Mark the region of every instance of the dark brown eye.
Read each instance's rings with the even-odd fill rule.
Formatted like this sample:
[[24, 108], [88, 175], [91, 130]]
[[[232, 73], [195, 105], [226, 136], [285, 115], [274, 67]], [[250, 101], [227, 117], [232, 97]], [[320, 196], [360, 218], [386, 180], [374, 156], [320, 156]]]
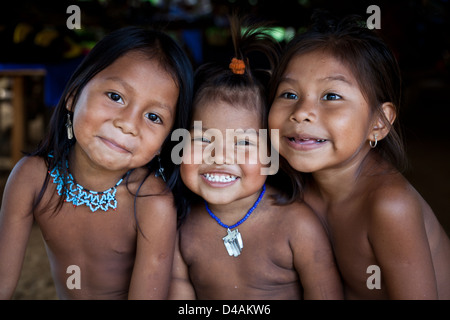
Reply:
[[118, 102], [123, 103], [122, 98], [119, 94], [112, 92], [108, 92], [107, 94], [110, 99], [116, 102]]
[[151, 121], [155, 123], [162, 123], [162, 122], [161, 118], [157, 115], [153, 113], [148, 113], [147, 116], [147, 118]]

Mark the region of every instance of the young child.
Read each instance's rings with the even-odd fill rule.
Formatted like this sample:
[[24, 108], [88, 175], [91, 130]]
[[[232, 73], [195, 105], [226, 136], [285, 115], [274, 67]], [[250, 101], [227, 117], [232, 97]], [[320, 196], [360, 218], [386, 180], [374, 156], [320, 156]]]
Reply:
[[346, 299], [450, 299], [450, 241], [429, 206], [399, 172], [404, 155], [400, 138], [395, 126], [400, 100], [400, 72], [395, 59], [384, 43], [370, 30], [361, 26], [353, 17], [339, 21], [327, 21], [324, 27], [319, 17], [311, 30], [294, 38], [282, 56], [278, 69], [274, 73], [269, 102], [273, 101], [269, 116], [269, 129], [280, 129], [280, 140], [273, 142], [274, 146], [295, 170], [305, 173], [306, 184], [303, 197], [323, 222], [331, 239], [338, 266], [343, 280]]
[[34, 218], [42, 231], [58, 296], [62, 299], [160, 299], [167, 297], [176, 236], [176, 211], [172, 195], [162, 178], [172, 186], [177, 175], [176, 168], [166, 166], [164, 173], [159, 166], [159, 158], [170, 157], [171, 146], [166, 140], [174, 127], [186, 127], [191, 102], [193, 77], [190, 62], [175, 41], [163, 33], [129, 26], [109, 34], [94, 47], [72, 76], [52, 117], [50, 130], [42, 145], [32, 155], [24, 157], [13, 169], [6, 186], [0, 216], [0, 298], [11, 298], [19, 278], [28, 239]]
[[[267, 129], [267, 107], [262, 76], [252, 67], [245, 48], [252, 49], [265, 48], [267, 56], [276, 47], [262, 31], [253, 25], [240, 39], [240, 23], [235, 16], [231, 21], [232, 31], [236, 52], [229, 67], [216, 64], [207, 64], [200, 67], [195, 75], [194, 104], [190, 143], [183, 151], [183, 160], [180, 171], [183, 182], [196, 195], [202, 198], [199, 202], [193, 202], [190, 212], [180, 228], [174, 263], [173, 277], [168, 299], [338, 299], [343, 297], [341, 284], [328, 238], [319, 220], [305, 204], [298, 202], [280, 205], [274, 200], [277, 196], [281, 202], [280, 191], [266, 182], [267, 175], [261, 173], [268, 167], [255, 155], [261, 150], [267, 150], [267, 140], [259, 129]], [[197, 164], [194, 159], [204, 160]], [[284, 188], [290, 184], [284, 181]]]

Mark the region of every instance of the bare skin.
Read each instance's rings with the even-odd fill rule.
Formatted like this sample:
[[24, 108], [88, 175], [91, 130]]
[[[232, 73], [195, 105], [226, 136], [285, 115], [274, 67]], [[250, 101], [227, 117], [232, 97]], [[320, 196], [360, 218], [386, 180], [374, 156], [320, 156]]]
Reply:
[[[276, 299], [284, 300], [293, 299], [342, 299], [342, 288], [326, 233], [314, 213], [304, 204], [297, 203], [287, 206], [274, 206], [269, 195], [272, 191], [268, 186], [268, 192], [252, 215], [237, 228], [243, 237], [244, 248], [238, 257], [229, 256], [225, 248], [222, 237], [226, 235], [226, 230], [220, 226], [207, 213], [203, 204], [195, 207], [180, 230], [174, 262], [174, 273], [169, 298], [174, 299]], [[222, 220], [239, 219], [238, 217], [231, 218], [229, 212], [224, 211], [220, 216]]]
[[[243, 238], [243, 248], [240, 256], [229, 256], [222, 239], [228, 232], [208, 214], [203, 201], [194, 207], [181, 227], [174, 259], [173, 277], [169, 295], [171, 299], [342, 299], [342, 285], [338, 274], [329, 240], [320, 221], [307, 205], [301, 203], [279, 206], [274, 203], [271, 195], [277, 192], [267, 184], [266, 192], [257, 207], [245, 221], [237, 227]], [[259, 160], [255, 163], [234, 161], [233, 153], [248, 156], [257, 147], [268, 142], [254, 134], [237, 133], [235, 139], [226, 139], [226, 131], [230, 129], [238, 130], [244, 128], [257, 132], [261, 125], [261, 120], [254, 108], [247, 108], [237, 104], [232, 105], [222, 101], [204, 102], [196, 106], [193, 116], [194, 121], [202, 121], [203, 128], [215, 129], [214, 137], [205, 129], [201, 131], [191, 130], [191, 148], [186, 149], [183, 156], [195, 159], [196, 155], [202, 157], [203, 163], [183, 162], [180, 167], [180, 173], [184, 183], [192, 191], [207, 201], [210, 209], [224, 224], [231, 226], [243, 218], [259, 197], [267, 177], [260, 172], [264, 166]], [[223, 138], [223, 152], [216, 148], [213, 157], [205, 150]]]
[[[398, 173], [386, 174], [380, 166], [374, 173], [369, 160], [360, 176], [353, 180], [352, 188], [346, 190], [342, 188], [342, 178], [339, 182], [341, 193], [325, 194], [317, 183], [306, 192], [306, 200], [320, 217], [328, 229], [344, 284], [346, 299], [450, 299], [450, 242], [448, 237], [429, 206], [411, 185]], [[372, 272], [367, 273], [367, 268], [373, 264], [381, 268], [381, 289], [369, 289], [366, 283]]]
[[[44, 159], [37, 157], [25, 157], [14, 168], [6, 184], [0, 216], [0, 298], [11, 298], [19, 278], [28, 239], [34, 219], [38, 223], [43, 235], [58, 295], [62, 299], [162, 299], [167, 297], [176, 235], [176, 214], [171, 193], [167, 191], [163, 180], [151, 174], [144, 180], [148, 172], [145, 165], [157, 155], [174, 122], [178, 89], [172, 78], [157, 60], [149, 59], [139, 52], [132, 51], [123, 55], [93, 77], [85, 86], [76, 102], [69, 97], [66, 108], [73, 112], [73, 130], [76, 140], [70, 151], [68, 162], [69, 170], [77, 183], [87, 189], [101, 192], [112, 187], [128, 172], [134, 168], [127, 181], [117, 187], [117, 210], [91, 212], [85, 204], [75, 207], [69, 202], [63, 204], [60, 210], [54, 210], [60, 198], [56, 191], [56, 185], [50, 181], [38, 206], [33, 213], [33, 209], [48, 172]], [[68, 288], [67, 281], [72, 274], [68, 268], [73, 265], [80, 267], [81, 288]], [[138, 198], [133, 197], [142, 182]]]
[[[64, 203], [61, 210], [55, 214], [50, 210], [44, 209], [54, 206], [58, 200], [54, 184], [50, 183], [35, 216], [31, 213], [30, 206], [39, 192], [45, 178], [46, 168], [42, 158], [24, 158], [10, 176], [11, 183], [6, 192], [2, 208], [0, 242], [2, 289], [1, 294], [2, 298], [10, 298], [18, 281], [28, 238], [34, 217], [42, 231], [59, 299], [114, 299], [153, 298], [160, 299], [166, 297], [172, 259], [171, 254], [174, 245], [176, 217], [171, 194], [164, 191], [165, 186], [162, 180], [150, 175], [141, 189], [141, 195], [157, 191], [163, 195], [140, 197], [137, 201], [137, 217], [142, 233], [137, 230], [133, 209], [134, 198], [122, 183], [117, 189], [117, 197], [120, 203], [115, 211], [102, 212], [92, 212], [85, 206], [74, 207], [71, 203]], [[77, 265], [80, 269], [81, 289], [69, 289], [66, 283], [71, 273], [67, 273], [67, 268], [72, 265]], [[135, 191], [145, 171], [137, 168], [130, 176], [128, 186], [131, 191]], [[51, 206], [45, 206], [49, 201]]]
[[[331, 54], [318, 51], [296, 56], [292, 59], [278, 88], [278, 92], [269, 114], [269, 126], [280, 130], [280, 140], [275, 142], [280, 153], [296, 171], [310, 173], [312, 179], [306, 187], [305, 200], [318, 215], [327, 229], [332, 243], [337, 263], [343, 279], [346, 299], [450, 299], [450, 241], [431, 209], [425, 201], [406, 179], [374, 150], [376, 140], [380, 141], [388, 135], [390, 128], [377, 113], [373, 112], [362, 93], [357, 81], [349, 69]], [[373, 271], [368, 270], [369, 266], [378, 266], [380, 270], [381, 288], [368, 288], [367, 282]], [[396, 116], [392, 103], [386, 102], [381, 105], [385, 117], [392, 125]]]

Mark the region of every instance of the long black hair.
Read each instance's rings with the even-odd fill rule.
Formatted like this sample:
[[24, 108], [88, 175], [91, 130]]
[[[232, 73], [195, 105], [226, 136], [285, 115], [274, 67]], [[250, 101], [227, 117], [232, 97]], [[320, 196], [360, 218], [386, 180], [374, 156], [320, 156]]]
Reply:
[[[109, 66], [122, 56], [131, 51], [137, 51], [143, 53], [151, 59], [156, 59], [159, 63], [173, 78], [179, 89], [179, 96], [177, 101], [175, 121], [171, 132], [177, 128], [187, 128], [192, 99], [193, 81], [193, 72], [191, 64], [185, 53], [176, 42], [176, 41], [162, 31], [131, 26], [113, 31], [100, 40], [82, 61], [69, 80], [57, 106], [53, 112], [50, 122], [49, 130], [38, 148], [29, 155], [34, 156], [39, 156], [45, 159], [49, 172], [59, 163], [65, 163], [68, 157], [69, 151], [75, 139], [69, 140], [67, 136], [65, 127], [68, 111], [66, 107], [69, 100], [75, 105], [84, 87], [94, 76]], [[179, 176], [179, 167], [172, 162], [170, 156], [173, 145], [169, 134], [162, 146], [160, 154], [161, 163], [163, 164], [168, 188], [173, 189]], [[34, 210], [41, 200], [49, 182], [48, 174], [39, 195], [34, 205]], [[159, 168], [158, 160], [155, 158], [147, 164], [149, 174]], [[68, 175], [66, 167], [62, 166], [64, 178]], [[63, 204], [63, 197], [61, 197], [58, 207]], [[54, 155], [49, 159], [48, 154]]]

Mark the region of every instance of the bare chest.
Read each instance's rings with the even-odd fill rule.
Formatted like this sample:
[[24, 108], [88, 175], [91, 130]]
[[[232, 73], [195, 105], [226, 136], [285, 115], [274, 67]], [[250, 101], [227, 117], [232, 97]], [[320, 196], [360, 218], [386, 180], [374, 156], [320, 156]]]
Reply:
[[208, 228], [199, 226], [185, 229], [181, 234], [181, 250], [184, 258], [188, 265], [190, 276], [199, 297], [226, 299], [271, 299], [275, 298], [286, 299], [299, 299], [301, 290], [299, 279], [292, 262], [292, 253], [288, 244], [275, 232], [269, 232], [260, 224], [257, 228], [252, 224], [238, 226], [243, 242], [243, 247], [240, 255], [236, 257], [229, 255], [222, 239], [227, 235], [226, 229], [208, 222]]

